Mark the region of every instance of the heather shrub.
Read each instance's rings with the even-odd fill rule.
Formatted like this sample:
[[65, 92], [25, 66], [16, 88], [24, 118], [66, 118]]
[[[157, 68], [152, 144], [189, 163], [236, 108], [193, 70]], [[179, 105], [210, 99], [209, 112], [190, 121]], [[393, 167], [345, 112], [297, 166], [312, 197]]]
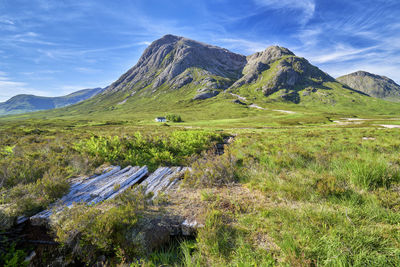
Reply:
[[186, 172], [184, 180], [185, 185], [191, 186], [202, 187], [219, 186], [236, 182], [238, 181], [237, 170], [236, 164], [237, 162], [235, 157], [228, 150], [222, 155], [217, 155], [213, 152], [203, 153], [201, 157], [191, 165], [191, 171]]

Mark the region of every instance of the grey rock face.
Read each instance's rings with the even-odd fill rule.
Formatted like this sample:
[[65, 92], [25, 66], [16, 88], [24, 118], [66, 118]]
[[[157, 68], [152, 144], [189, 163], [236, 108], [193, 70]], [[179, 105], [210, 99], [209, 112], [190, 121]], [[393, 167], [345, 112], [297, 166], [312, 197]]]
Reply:
[[259, 73], [269, 68], [269, 64], [285, 56], [295, 56], [293, 52], [292, 52], [286, 48], [281, 47], [277, 46], [271, 46], [262, 52], [258, 52], [251, 55], [247, 57], [247, 63], [243, 70], [244, 75], [245, 74], [253, 72], [257, 72]]
[[[111, 92], [131, 90], [137, 92], [144, 89], [147, 94], [153, 94], [162, 86], [168, 90], [177, 90], [183, 87], [190, 88], [201, 88], [193, 99], [200, 100], [214, 97], [224, 90], [238, 88], [244, 85], [259, 82], [262, 77], [264, 71], [270, 70], [269, 77], [255, 90], [262, 90], [266, 97], [280, 90], [293, 91], [298, 91], [310, 86], [320, 85], [324, 82], [336, 80], [309, 63], [306, 59], [297, 57], [287, 48], [272, 46], [261, 52], [255, 53], [247, 57], [233, 53], [225, 49], [191, 40], [186, 38], [171, 35], [167, 35], [153, 42], [144, 52], [137, 64], [106, 90], [106, 94]], [[294, 99], [293, 97], [283, 99]]]
[[247, 104], [243, 102], [238, 99], [231, 101], [236, 104], [245, 105]]
[[206, 90], [202, 92], [200, 92], [192, 99], [195, 100], [202, 100], [210, 98], [217, 96], [220, 92], [215, 90]]
[[178, 89], [192, 82], [193, 80], [193, 76], [189, 71], [185, 71], [185, 72], [178, 76], [173, 83], [174, 84], [173, 89]]
[[154, 42], [146, 49], [136, 65], [122, 76], [108, 88], [107, 92], [129, 89], [140, 84], [142, 88], [152, 83], [152, 88], [156, 88], [166, 83], [173, 86], [175, 88], [179, 88], [191, 82], [193, 78], [191, 74], [187, 73], [176, 79], [175, 78], [191, 68], [199, 68], [205, 71], [207, 75], [215, 75], [230, 79], [234, 80], [239, 78], [242, 70], [246, 62], [245, 56], [233, 53], [225, 49], [191, 40], [186, 38], [171, 35], [167, 35]]
[[400, 101], [400, 85], [397, 84], [392, 80], [386, 77], [370, 73], [363, 71], [358, 71], [353, 73], [336, 78], [340, 82], [354, 89], [362, 92], [374, 97], [381, 98], [388, 100], [396, 101]]
[[270, 68], [270, 64], [279, 59], [285, 56], [294, 56], [294, 54], [289, 50], [285, 48], [277, 46], [271, 46], [262, 52], [258, 52], [251, 55], [247, 57], [247, 63], [243, 70], [243, 76], [233, 84], [232, 88], [237, 88], [245, 84], [251, 83], [257, 80], [262, 72]]
[[[292, 90], [297, 88], [302, 89], [305, 87], [322, 84], [324, 82], [330, 81], [334, 81], [334, 79], [328, 75], [317, 68], [311, 65], [308, 61], [303, 58], [293, 57], [293, 56], [285, 59], [281, 61], [277, 67], [277, 71], [273, 78], [268, 81], [262, 88], [264, 94], [267, 96], [278, 91], [282, 89]], [[289, 100], [293, 98], [291, 97]]]

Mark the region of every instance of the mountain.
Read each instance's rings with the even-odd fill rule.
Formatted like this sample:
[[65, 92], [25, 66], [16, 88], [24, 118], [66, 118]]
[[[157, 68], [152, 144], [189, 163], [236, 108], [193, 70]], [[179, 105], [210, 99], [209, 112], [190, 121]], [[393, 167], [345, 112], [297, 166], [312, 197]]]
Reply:
[[190, 84], [199, 85], [197, 96], [194, 98], [202, 99], [219, 94], [223, 90], [227, 88], [241, 76], [241, 72], [246, 63], [246, 57], [238, 54], [233, 53], [225, 49], [181, 37], [171, 35], [167, 35], [155, 41], [146, 49], [136, 65], [123, 75], [106, 90], [104, 94], [120, 91], [131, 91], [131, 95], [143, 90], [150, 94], [154, 93], [157, 88], [168, 86], [171, 90], [177, 90]]
[[[215, 97], [222, 92], [239, 92], [245, 94], [242, 89], [252, 87], [250, 95], [257, 98], [285, 101], [300, 103], [301, 99], [300, 92], [305, 89], [304, 96], [315, 94], [323, 98], [323, 94], [317, 93], [318, 89], [329, 89], [324, 83], [333, 83], [340, 87], [341, 85], [330, 76], [309, 63], [306, 59], [297, 56], [287, 48], [272, 46], [261, 52], [255, 53], [247, 57], [230, 51], [226, 49], [206, 44], [183, 37], [171, 35], [167, 35], [153, 42], [144, 52], [137, 64], [120, 77], [117, 81], [112, 84], [101, 94], [108, 105], [122, 105], [141, 98], [154, 99], [161, 97], [170, 101], [201, 100]], [[167, 95], [174, 96], [170, 99]]]
[[54, 111], [47, 112], [45, 116], [75, 116], [100, 117], [104, 119], [112, 120], [116, 118], [146, 120], [168, 113], [185, 114], [197, 119], [230, 118], [258, 115], [269, 110], [290, 109], [300, 109], [306, 112], [338, 114], [352, 114], [358, 111], [383, 114], [398, 112], [399, 106], [394, 104], [389, 107], [387, 102], [374, 98], [342, 84], [304, 58], [296, 56], [293, 52], [286, 48], [278, 46], [271, 46], [260, 52], [247, 56], [241, 55], [219, 47], [173, 35], [166, 35], [148, 45], [136, 64], [102, 92], [94, 97], [73, 106]]
[[358, 71], [353, 73], [339, 77], [338, 76], [337, 80], [346, 85], [350, 87], [365, 93], [371, 96], [397, 102], [400, 101], [400, 85], [397, 84], [392, 80], [386, 77], [370, 73], [363, 71]]
[[105, 89], [99, 88], [95, 88], [93, 89], [85, 89], [69, 94], [65, 96], [55, 97], [44, 97], [32, 95], [20, 94], [22, 95], [17, 95], [2, 103], [0, 103], [0, 115], [18, 114], [23, 113], [58, 108], [67, 106], [72, 105], [92, 97], [98, 94]]
[[334, 82], [335, 80], [330, 76], [309, 63], [306, 59], [298, 57], [292, 52], [286, 48], [275, 46], [271, 46], [262, 52], [258, 52], [247, 57], [247, 63], [242, 71], [243, 76], [233, 84], [232, 89], [251, 86], [253, 91], [260, 91], [266, 97], [279, 92], [281, 99], [299, 104], [300, 100], [299, 91], [308, 88], [313, 92], [316, 92], [315, 87], [321, 86], [325, 82]]

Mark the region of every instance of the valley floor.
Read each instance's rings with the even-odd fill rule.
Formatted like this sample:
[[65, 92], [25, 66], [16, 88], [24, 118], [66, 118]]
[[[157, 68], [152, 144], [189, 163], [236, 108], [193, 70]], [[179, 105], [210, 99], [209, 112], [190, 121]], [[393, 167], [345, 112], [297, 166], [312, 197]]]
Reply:
[[[89, 264], [102, 261], [111, 266], [126, 263], [136, 266], [326, 266], [400, 266], [400, 158], [399, 119], [391, 117], [333, 118], [311, 119], [301, 124], [290, 125], [299, 114], [290, 114], [283, 109], [275, 112], [288, 124], [265, 123], [256, 116], [253, 121], [246, 119], [231, 119], [160, 124], [124, 121], [119, 123], [78, 120], [35, 120], [9, 121], [1, 125], [0, 138], [0, 225], [3, 230], [11, 227], [12, 219], [21, 215], [31, 215], [43, 209], [69, 191], [69, 180], [80, 175], [95, 173], [98, 167], [112, 165], [129, 166], [148, 166], [151, 171], [160, 166], [190, 166], [192, 171], [185, 175], [179, 190], [171, 194], [161, 195], [149, 202], [148, 196], [130, 190], [114, 201], [100, 203], [92, 206], [78, 205], [65, 214], [53, 227], [51, 232], [64, 246], [53, 254]], [[143, 222], [172, 214], [186, 214], [202, 225], [194, 238], [174, 240], [148, 252], [137, 239]], [[33, 248], [19, 243], [15, 246], [0, 239], [0, 264], [22, 261]], [[222, 155], [214, 154], [215, 144], [232, 135], [235, 141], [226, 146]], [[40, 261], [54, 261], [54, 255], [47, 253]]]

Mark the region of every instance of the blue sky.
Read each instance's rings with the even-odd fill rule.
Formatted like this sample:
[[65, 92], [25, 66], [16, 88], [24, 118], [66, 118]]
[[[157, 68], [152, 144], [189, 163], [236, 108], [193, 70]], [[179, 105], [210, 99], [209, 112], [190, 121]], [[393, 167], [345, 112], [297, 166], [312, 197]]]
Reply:
[[400, 0], [245, 0], [241, 1], [229, 0], [171, 0], [167, 1], [141, 0], [0, 0], [0, 101], [4, 101], [14, 95], [24, 93], [51, 96], [63, 95], [80, 89], [107, 86], [135, 64], [143, 51], [150, 43], [168, 33], [183, 36], [229, 49], [234, 52], [248, 55], [254, 52], [263, 50], [270, 45], [281, 45], [304, 57], [334, 77], [358, 70], [363, 70], [387, 76], [400, 83]]

